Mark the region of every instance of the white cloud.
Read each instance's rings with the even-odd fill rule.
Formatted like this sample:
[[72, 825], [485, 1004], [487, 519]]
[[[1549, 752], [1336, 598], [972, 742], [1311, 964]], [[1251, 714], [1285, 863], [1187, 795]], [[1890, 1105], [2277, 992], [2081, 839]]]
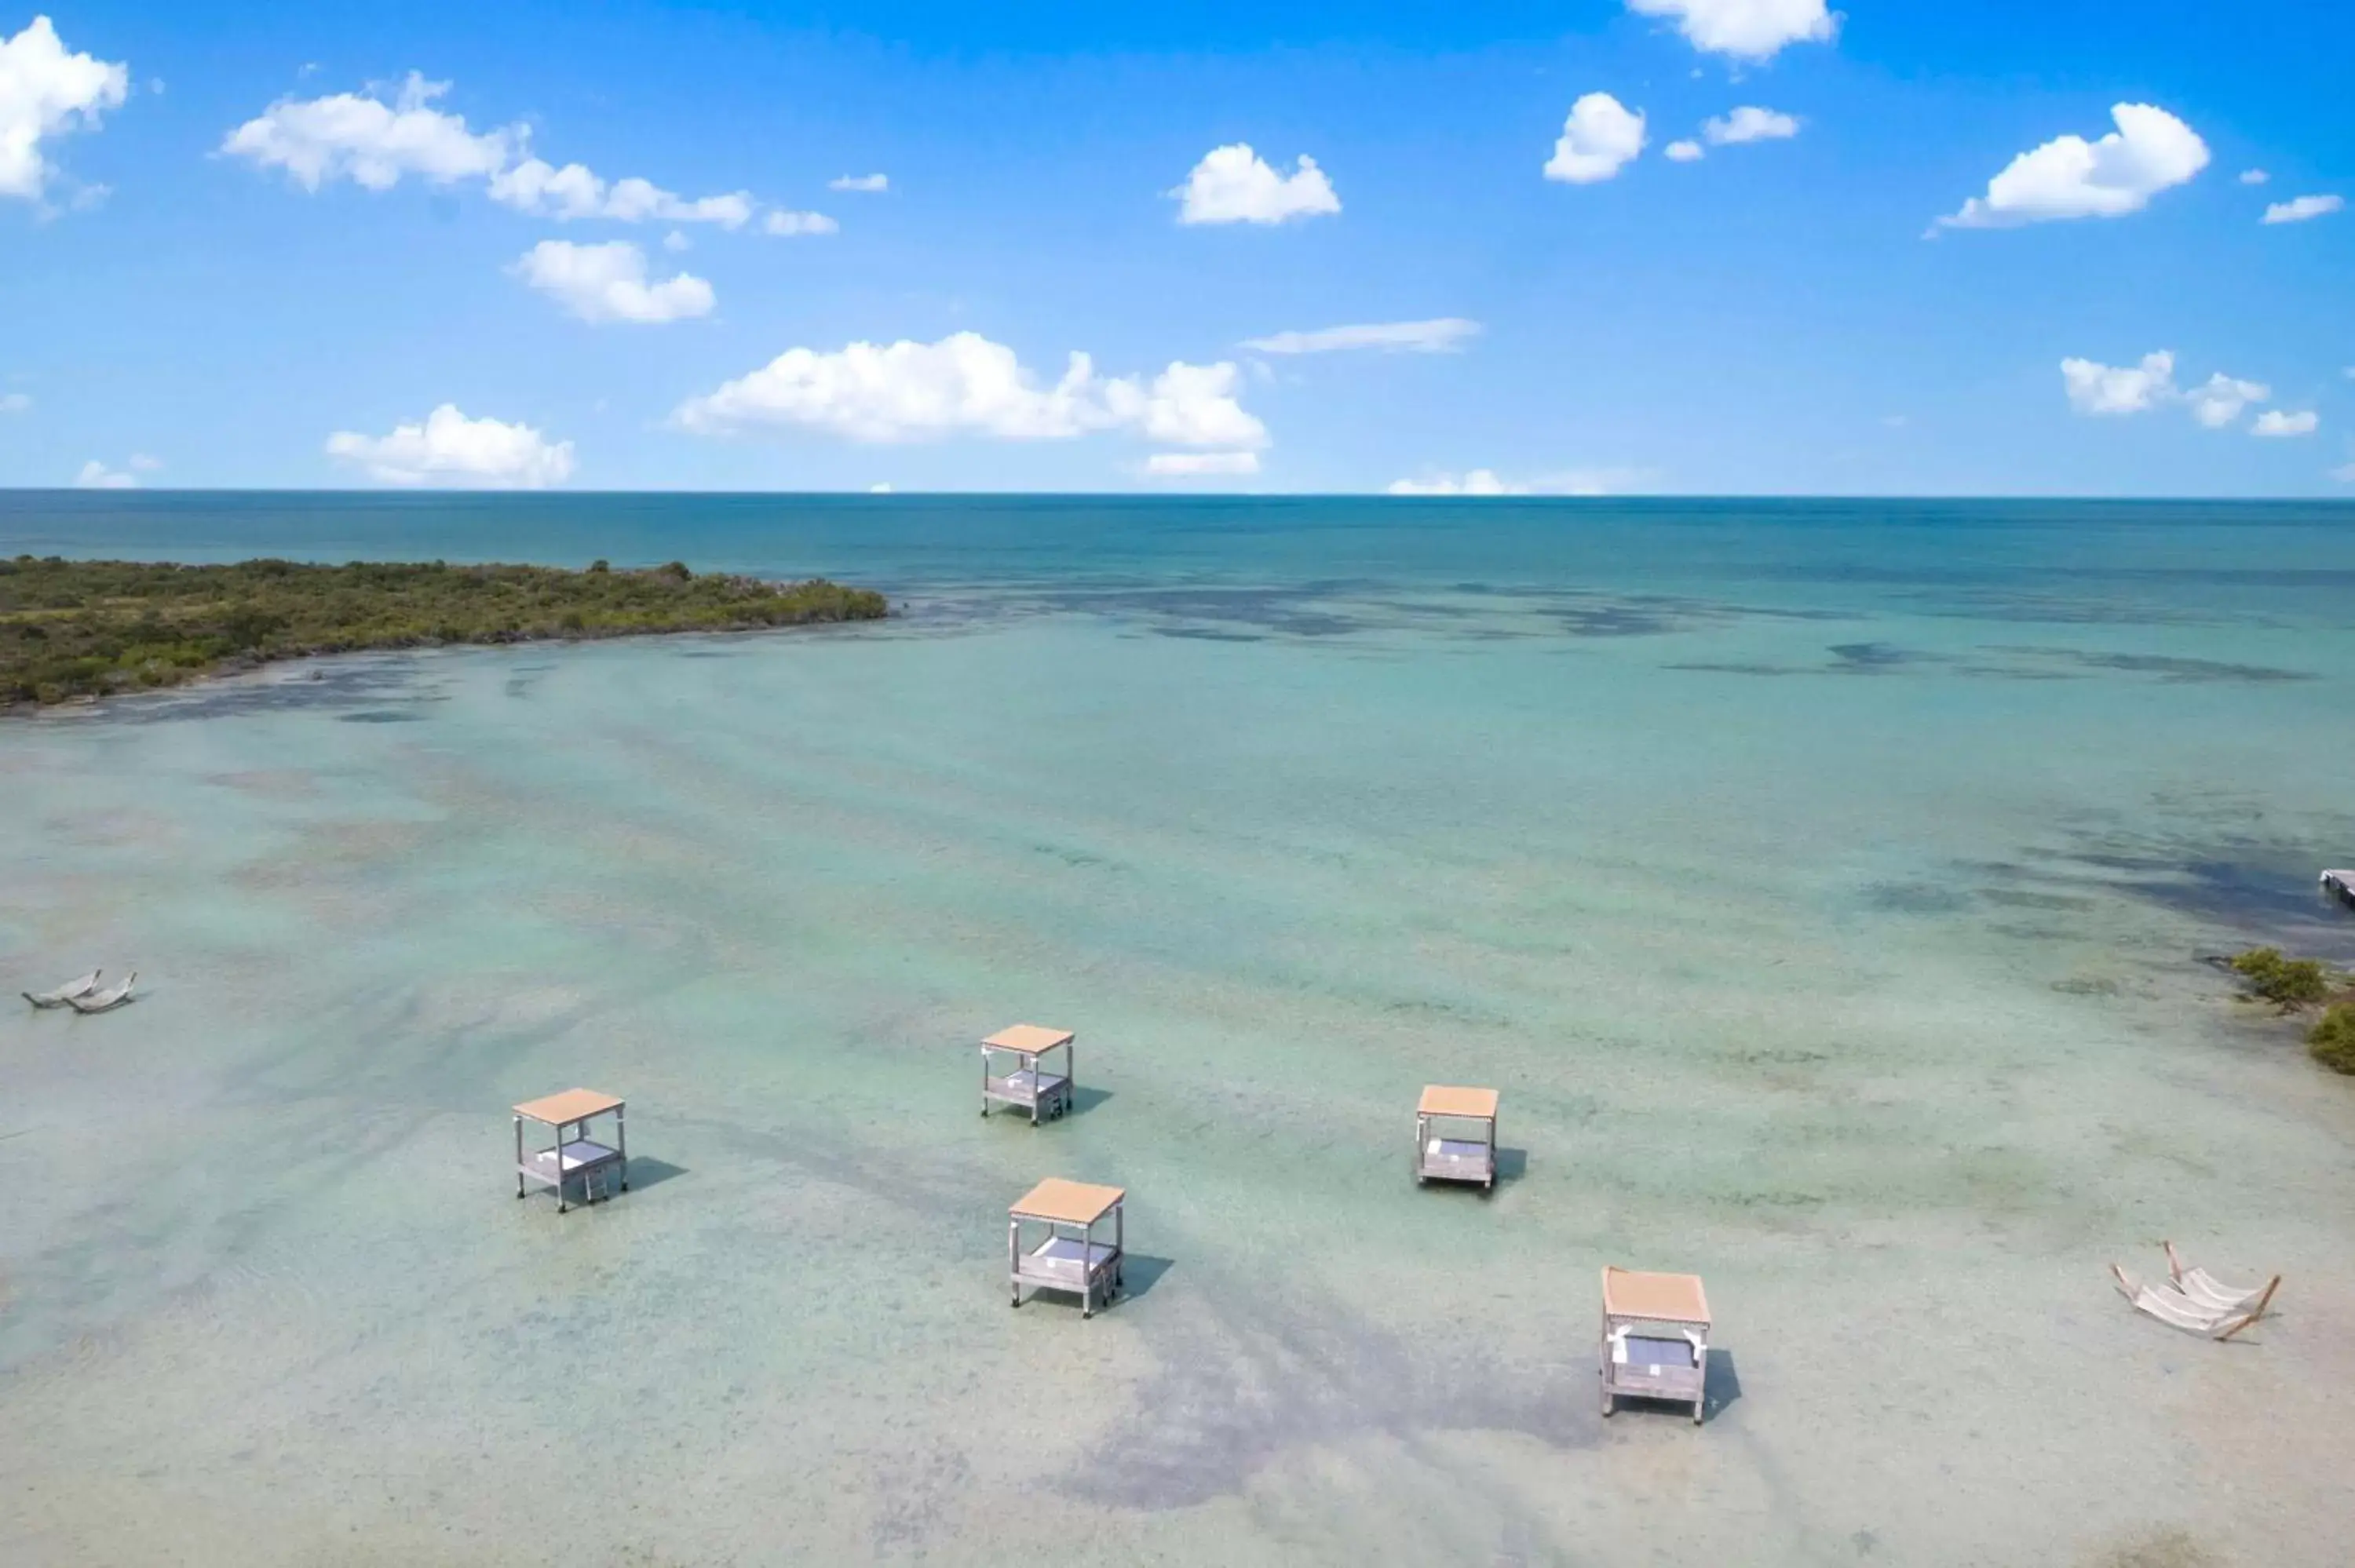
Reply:
[[1971, 197], [1956, 214], [1937, 220], [1937, 228], [2005, 228], [2048, 220], [2118, 217], [2142, 210], [2153, 195], [2192, 179], [2211, 161], [2207, 145], [2182, 120], [2154, 106], [2121, 103], [2111, 110], [2117, 130], [2091, 143], [2074, 134], [2063, 135], [2019, 155], [1990, 182], [1986, 197]]
[[1609, 93], [1592, 92], [1576, 100], [1543, 172], [1548, 179], [1575, 184], [1593, 183], [1612, 179], [1626, 163], [1637, 156], [1646, 143], [1645, 114], [1629, 111]]
[[2241, 173], [2238, 176], [2238, 182], [2243, 185], [2251, 186], [2263, 185], [2269, 183], [2271, 177], [2268, 172], [2262, 168], [2251, 168]]
[[1479, 323], [1461, 318], [1442, 318], [1424, 321], [1357, 324], [1305, 331], [1290, 330], [1246, 340], [1240, 346], [1267, 354], [1289, 355], [1369, 349], [1389, 352], [1448, 353], [1459, 351], [1465, 340], [1482, 331]]
[[602, 218], [629, 223], [655, 220], [675, 223], [714, 223], [732, 231], [751, 218], [755, 207], [748, 193], [737, 192], [689, 200], [634, 176], [609, 184], [577, 162], [558, 168], [537, 157], [528, 157], [491, 175], [487, 191], [493, 199], [524, 212], [567, 221], [584, 218]]
[[135, 453], [129, 459], [128, 466], [133, 471], [150, 472], [160, 471], [165, 465], [161, 460], [144, 453]]
[[2355, 483], [2355, 463], [2350, 463], [2329, 471], [2329, 476], [2342, 482]]
[[578, 162], [559, 166], [527, 154], [528, 130], [516, 125], [475, 133], [462, 117], [432, 106], [450, 89], [411, 71], [389, 105], [374, 94], [347, 92], [310, 100], [282, 99], [229, 134], [219, 151], [282, 169], [308, 192], [345, 177], [373, 192], [389, 189], [410, 174], [443, 186], [464, 180], [483, 179], [491, 198], [522, 212], [563, 221], [595, 217], [624, 222], [714, 223], [733, 230], [751, 221], [755, 204], [743, 191], [688, 200], [637, 176], [609, 183]]
[[1060, 380], [1044, 387], [1007, 346], [965, 331], [930, 344], [903, 340], [885, 345], [858, 341], [837, 352], [793, 348], [762, 367], [683, 404], [674, 417], [679, 427], [707, 435], [800, 426], [862, 442], [885, 443], [969, 437], [1018, 440], [1071, 439], [1093, 430], [1129, 429], [1159, 442], [1202, 448], [1256, 450], [1269, 444], [1265, 426], [1235, 397], [1240, 376], [1231, 362], [1200, 366], [1175, 362], [1148, 383], [1137, 377], [1100, 378], [1088, 355], [1073, 352]]
[[880, 482], [868, 485], [868, 493], [878, 494], [889, 494], [894, 493], [894, 485], [889, 482]]
[[1257, 155], [1250, 144], [1239, 143], [1212, 149], [1192, 168], [1185, 185], [1166, 194], [1183, 202], [1178, 221], [1190, 225], [1245, 222], [1269, 224], [1341, 212], [1341, 204], [1327, 177], [1311, 156], [1300, 155], [1294, 173], [1285, 175]]
[[1265, 426], [1241, 407], [1235, 394], [1240, 376], [1235, 366], [1227, 362], [1200, 366], [1174, 361], [1147, 385], [1130, 377], [1102, 382], [1103, 403], [1114, 423], [1134, 426], [1151, 440], [1202, 448], [1258, 449], [1269, 444]]
[[2268, 401], [2272, 392], [2268, 386], [2216, 373], [2204, 384], [2183, 395], [2195, 419], [2208, 429], [2222, 429], [2234, 423], [2248, 405]]
[[1802, 128], [1802, 122], [1794, 116], [1756, 106], [1741, 106], [1726, 116], [1710, 119], [1704, 123], [1703, 133], [1710, 143], [1720, 146], [1796, 137]]
[[1399, 479], [1387, 485], [1387, 493], [1398, 496], [1489, 496], [1525, 495], [1530, 493], [1529, 485], [1507, 482], [1490, 469], [1476, 469], [1464, 473], [1436, 472], [1421, 479]]
[[346, 177], [372, 191], [391, 188], [407, 173], [443, 185], [468, 177], [488, 178], [505, 166], [520, 131], [498, 130], [478, 134], [469, 130], [464, 118], [430, 106], [450, 88], [410, 72], [390, 106], [375, 97], [346, 92], [308, 101], [282, 100], [229, 133], [219, 151], [250, 159], [264, 167], [282, 167], [296, 183], [314, 193], [329, 181]]
[[2268, 206], [2262, 219], [2263, 224], [2271, 225], [2306, 221], [2340, 210], [2345, 206], [2343, 198], [2337, 195], [2301, 196], [2290, 201]]
[[90, 460], [81, 467], [72, 482], [75, 488], [94, 489], [125, 489], [137, 487], [139, 482], [133, 474], [110, 469], [97, 460]]
[[844, 175], [828, 182], [828, 188], [838, 192], [884, 193], [890, 189], [889, 176], [881, 173], [858, 176]]
[[1668, 144], [1664, 150], [1665, 155], [1671, 161], [1681, 163], [1699, 161], [1705, 156], [1705, 149], [1700, 141], [1689, 139], [1682, 139]]
[[20, 392], [0, 393], [0, 415], [22, 413], [29, 410], [34, 404], [30, 395]]
[[436, 485], [499, 488], [541, 488], [564, 482], [575, 468], [571, 441], [549, 443], [536, 428], [488, 418], [470, 419], [453, 403], [436, 407], [422, 423], [400, 425], [380, 439], [346, 430], [332, 434], [325, 450], [336, 461], [357, 465], [378, 482], [406, 486]]
[[839, 224], [834, 219], [821, 213], [773, 209], [764, 217], [763, 228], [769, 235], [785, 237], [832, 235], [839, 231]]
[[1830, 42], [1836, 36], [1841, 17], [1826, 7], [1825, 0], [1625, 0], [1629, 9], [1642, 15], [1674, 18], [1680, 32], [1699, 49], [1753, 59], [1767, 59], [1789, 44], [1810, 41]]
[[1249, 450], [1230, 451], [1161, 452], [1149, 455], [1144, 471], [1152, 477], [1180, 478], [1244, 476], [1254, 475], [1262, 471], [1258, 453]]
[[2147, 355], [2137, 366], [2114, 367], [2082, 358], [2063, 359], [2061, 367], [2069, 401], [2077, 413], [2091, 415], [2124, 415], [2146, 411], [2178, 396], [2173, 381], [2174, 355], [2165, 349]]
[[583, 245], [561, 240], [543, 240], [519, 259], [510, 270], [534, 288], [549, 294], [579, 318], [593, 323], [618, 322], [655, 324], [707, 315], [715, 305], [715, 294], [707, 281], [685, 272], [650, 284], [646, 255], [628, 240]]
[[2318, 415], [2314, 411], [2287, 412], [2271, 409], [2262, 415], [2252, 424], [2251, 432], [2254, 436], [2269, 438], [2286, 438], [2311, 435], [2318, 427]]
[[1509, 480], [1488, 469], [1476, 469], [1460, 473], [1429, 471], [1422, 477], [1394, 481], [1386, 487], [1387, 493], [1401, 496], [1486, 497], [1545, 495], [1591, 498], [1621, 493], [1647, 486], [1657, 478], [1654, 471], [1622, 466], [1568, 470], [1546, 474], [1528, 482]]
[[56, 169], [42, 154], [43, 139], [97, 127], [103, 113], [124, 103], [129, 88], [127, 65], [102, 61], [87, 53], [68, 53], [48, 16], [37, 16], [12, 38], [0, 35], [0, 196], [39, 202]]
[[664, 249], [667, 251], [675, 254], [684, 252], [691, 249], [691, 241], [687, 235], [676, 228], [666, 233], [662, 242]]

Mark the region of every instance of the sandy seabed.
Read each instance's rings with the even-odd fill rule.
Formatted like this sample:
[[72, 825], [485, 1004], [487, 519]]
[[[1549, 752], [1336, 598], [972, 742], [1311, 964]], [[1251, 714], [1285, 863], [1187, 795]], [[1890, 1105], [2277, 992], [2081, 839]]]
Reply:
[[[140, 1000], [111, 1016], [0, 1016], [0, 1560], [14, 1564], [1002, 1563], [1366, 1563], [2337, 1565], [2355, 1556], [2355, 1095], [2195, 959], [2258, 939], [2355, 959], [2355, 923], [2313, 897], [2313, 870], [2355, 857], [2347, 732], [2355, 634], [2293, 607], [2160, 619], [1785, 592], [1720, 599], [1422, 585], [932, 594], [892, 629], [348, 660], [0, 727], [0, 952], [11, 986], [137, 967]], [[1702, 1273], [1717, 1316], [1709, 1422], [1597, 1406], [1597, 1271], [1605, 1263]], [[1005, 1205], [1046, 1174], [1127, 1186], [1131, 1298], [1091, 1321], [1054, 1300], [1005, 1308]], [[628, 1097], [634, 1181], [624, 1198], [572, 1214], [511, 1195], [509, 1104], [581, 1082]], [[2137, 1319], [2108, 1287], [2107, 1261], [2153, 1271], [2162, 1236], [2228, 1276], [2286, 1275], [2276, 1317], [2222, 1347]], [[1416, 1091], [1431, 1080], [1499, 1087], [1506, 1180], [1495, 1197], [1415, 1189], [1406, 1164]], [[1079, 1030], [1079, 1113], [1046, 1128], [978, 1115], [976, 1037], [1021, 1018]]]

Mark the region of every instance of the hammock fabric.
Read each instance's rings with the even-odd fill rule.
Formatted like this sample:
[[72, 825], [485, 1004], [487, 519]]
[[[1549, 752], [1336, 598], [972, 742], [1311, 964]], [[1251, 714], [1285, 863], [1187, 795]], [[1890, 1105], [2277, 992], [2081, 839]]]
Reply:
[[2115, 1263], [2110, 1266], [2118, 1288], [2137, 1310], [2176, 1328], [2223, 1340], [2232, 1338], [2262, 1318], [2281, 1281], [2278, 1274], [2262, 1287], [2245, 1290], [2227, 1286], [2202, 1269], [2185, 1267], [2170, 1245], [2166, 1244], [2171, 1278], [2164, 1285], [2142, 1285]]

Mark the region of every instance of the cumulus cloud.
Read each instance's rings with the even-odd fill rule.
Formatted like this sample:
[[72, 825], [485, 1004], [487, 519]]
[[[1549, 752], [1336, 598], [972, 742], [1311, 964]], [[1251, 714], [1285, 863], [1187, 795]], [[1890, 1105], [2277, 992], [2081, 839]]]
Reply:
[[2175, 360], [2172, 352], [2162, 350], [2147, 355], [2137, 366], [2116, 367], [2077, 357], [2063, 359], [2061, 367], [2069, 401], [2077, 413], [2091, 415], [2124, 415], [2146, 411], [2177, 396], [2173, 376]]
[[[2271, 400], [2272, 389], [2264, 384], [2216, 372], [2195, 387], [2179, 388], [2174, 379], [2176, 362], [2173, 353], [2163, 350], [2146, 355], [2137, 366], [2113, 366], [2079, 357], [2062, 361], [2064, 387], [2073, 411], [2083, 415], [2118, 416], [2140, 414], [2166, 405], [2181, 404], [2200, 425], [2214, 430], [2233, 426], [2251, 406]], [[2313, 427], [2313, 414], [2286, 415], [2273, 411], [2261, 417], [2252, 428], [2259, 435], [2307, 434]]]
[[2238, 176], [2238, 182], [2244, 185], [2263, 185], [2269, 183], [2271, 177], [2268, 172], [2262, 168], [2251, 168], [2241, 173]]
[[138, 487], [139, 481], [133, 473], [110, 469], [98, 460], [90, 460], [84, 463], [72, 482], [75, 488], [92, 489], [125, 489]]
[[0, 415], [16, 414], [27, 411], [33, 407], [33, 399], [29, 395], [20, 392], [10, 392], [5, 394], [0, 394]]
[[1645, 117], [1642, 112], [1629, 111], [1609, 93], [1593, 91], [1576, 100], [1543, 172], [1548, 179], [1575, 184], [1593, 183], [1612, 179], [1626, 163], [1636, 157], [1646, 143]]
[[1476, 469], [1462, 473], [1434, 472], [1419, 479], [1399, 479], [1387, 485], [1387, 493], [1399, 496], [1489, 496], [1525, 495], [1531, 493], [1529, 485], [1508, 482], [1489, 469]]
[[329, 437], [325, 450], [336, 461], [357, 466], [378, 482], [405, 486], [442, 485], [472, 488], [540, 488], [563, 482], [574, 470], [573, 444], [570, 440], [549, 443], [537, 428], [487, 418], [470, 419], [454, 405], [446, 403], [436, 408], [421, 423], [401, 424], [383, 438], [340, 430]]
[[828, 188], [838, 192], [880, 193], [887, 192], [890, 187], [889, 176], [880, 172], [865, 175], [841, 175], [828, 182]]
[[1239, 376], [1236, 367], [1228, 362], [1201, 366], [1173, 362], [1148, 384], [1135, 378], [1119, 378], [1101, 383], [1103, 403], [1114, 424], [1135, 427], [1151, 440], [1200, 448], [1259, 449], [1269, 443], [1264, 424], [1243, 408], [1235, 396]]
[[1258, 155], [1248, 143], [1239, 143], [1212, 149], [1192, 168], [1184, 185], [1166, 194], [1182, 202], [1179, 222], [1189, 225], [1246, 222], [1268, 225], [1341, 212], [1341, 204], [1329, 180], [1312, 157], [1301, 154], [1292, 174], [1284, 175]]
[[411, 71], [389, 104], [373, 92], [336, 94], [310, 100], [282, 99], [229, 134], [219, 151], [282, 170], [307, 192], [344, 178], [372, 191], [388, 190], [410, 175], [440, 186], [479, 178], [493, 199], [526, 213], [563, 221], [595, 218], [624, 222], [713, 223], [733, 230], [750, 221], [755, 209], [749, 194], [737, 192], [689, 200], [636, 176], [609, 182], [578, 162], [559, 166], [528, 154], [529, 132], [520, 125], [474, 132], [462, 116], [434, 107], [450, 87]]
[[533, 288], [549, 295], [580, 319], [594, 323], [620, 322], [655, 324], [706, 315], [714, 308], [715, 295], [709, 282], [685, 271], [655, 283], [648, 281], [648, 260], [644, 251], [629, 241], [586, 244], [545, 239], [518, 260], [510, 270]]
[[966, 331], [930, 344], [903, 340], [885, 345], [858, 341], [837, 352], [794, 347], [761, 368], [684, 403], [673, 417], [681, 429], [717, 435], [798, 426], [870, 444], [968, 437], [1016, 440], [1063, 440], [1099, 430], [1126, 429], [1160, 443], [1252, 451], [1268, 445], [1267, 429], [1237, 400], [1239, 373], [1231, 362], [1204, 366], [1173, 363], [1156, 377], [1101, 377], [1088, 355], [1073, 352], [1060, 378], [1048, 386], [1020, 363], [1013, 349]]
[[1230, 451], [1162, 452], [1150, 454], [1144, 468], [1147, 476], [1171, 478], [1254, 476], [1262, 471], [1258, 453], [1249, 450]]
[[2194, 418], [2207, 429], [2222, 429], [2235, 422], [2248, 406], [2271, 399], [2269, 386], [2215, 373], [2206, 383], [2184, 395]]
[[756, 208], [750, 195], [741, 191], [687, 200], [643, 178], [628, 177], [609, 184], [578, 162], [558, 168], [537, 157], [527, 157], [492, 175], [487, 188], [492, 198], [517, 210], [562, 221], [596, 217], [623, 222], [712, 223], [731, 230], [743, 227]]
[[1389, 494], [1405, 496], [1538, 496], [1599, 497], [1645, 488], [1657, 479], [1653, 470], [1621, 467], [1578, 468], [1549, 473], [1526, 482], [1508, 479], [1489, 469], [1476, 469], [1461, 473], [1428, 471], [1420, 477], [1395, 481], [1386, 487]]
[[126, 64], [102, 61], [87, 53], [68, 53], [48, 16], [37, 16], [13, 37], [0, 36], [0, 196], [40, 202], [56, 170], [41, 150], [44, 140], [79, 131], [97, 129], [103, 113], [124, 103], [130, 87]]
[[2339, 211], [2344, 207], [2343, 198], [2336, 195], [2312, 195], [2300, 196], [2287, 202], [2270, 204], [2261, 220], [2265, 225], [2302, 222]]
[[1441, 318], [1424, 321], [1347, 325], [1305, 331], [1289, 330], [1243, 341], [1240, 346], [1266, 354], [1289, 355], [1359, 350], [1378, 350], [1387, 352], [1444, 353], [1458, 352], [1465, 340], [1482, 331], [1479, 323], [1461, 318]]
[[2313, 410], [2292, 412], [2271, 410], [2261, 415], [2252, 425], [2251, 433], [2257, 437], [2275, 438], [2302, 437], [2314, 433], [2318, 427], [2318, 415]]
[[1986, 196], [1970, 198], [1957, 213], [1936, 220], [1936, 228], [2008, 228], [2036, 222], [2088, 217], [2116, 217], [2141, 210], [2154, 195], [2190, 180], [2210, 163], [2210, 151], [2200, 137], [2175, 115], [2151, 105], [2121, 103], [2111, 110], [2116, 130], [2091, 143], [2075, 134], [2065, 134], [2018, 156], [1990, 182]]
[[1828, 10], [1824, 0], [1625, 0], [1630, 10], [1642, 15], [1673, 19], [1681, 34], [1698, 49], [1751, 59], [1767, 59], [1787, 45], [1802, 42], [1829, 42], [1836, 37], [1841, 16]]
[[1668, 144], [1664, 150], [1665, 155], [1671, 161], [1684, 163], [1698, 161], [1705, 157], [1705, 150], [1700, 142], [1690, 139], [1682, 139]]
[[1703, 134], [1710, 144], [1721, 146], [1796, 137], [1803, 124], [1797, 117], [1757, 106], [1741, 106], [1728, 115], [1710, 119], [1704, 123]]
[[520, 132], [504, 129], [475, 134], [462, 117], [432, 107], [451, 84], [429, 81], [412, 70], [389, 105], [374, 96], [343, 93], [305, 101], [283, 99], [229, 133], [219, 151], [250, 159], [261, 166], [283, 168], [297, 184], [311, 192], [334, 180], [346, 177], [372, 191], [391, 188], [407, 174], [443, 185], [468, 177], [490, 178], [506, 165]]
[[840, 226], [835, 219], [817, 212], [773, 209], [765, 217], [762, 228], [767, 234], [783, 237], [822, 236], [837, 233]]

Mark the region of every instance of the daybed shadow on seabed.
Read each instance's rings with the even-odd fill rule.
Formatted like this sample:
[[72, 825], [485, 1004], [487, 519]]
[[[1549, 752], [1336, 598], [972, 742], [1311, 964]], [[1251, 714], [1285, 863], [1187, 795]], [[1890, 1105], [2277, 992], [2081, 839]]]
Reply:
[[630, 1174], [633, 1190], [650, 1188], [691, 1172], [687, 1169], [662, 1160], [639, 1156], [630, 1160]]

